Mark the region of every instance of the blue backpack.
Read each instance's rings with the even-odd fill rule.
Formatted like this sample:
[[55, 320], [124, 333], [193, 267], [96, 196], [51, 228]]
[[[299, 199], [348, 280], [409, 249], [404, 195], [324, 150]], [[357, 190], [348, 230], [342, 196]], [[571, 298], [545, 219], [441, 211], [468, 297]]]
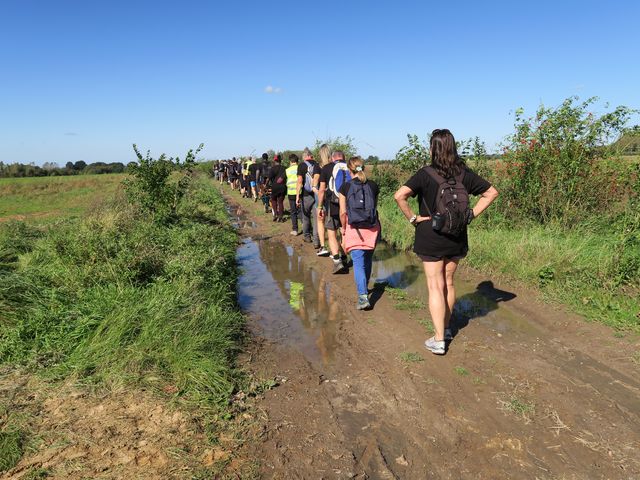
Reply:
[[362, 183], [357, 179], [353, 179], [350, 183], [348, 194], [346, 199], [348, 222], [353, 228], [372, 228], [376, 226], [378, 222], [375, 198], [371, 186], [367, 183]]

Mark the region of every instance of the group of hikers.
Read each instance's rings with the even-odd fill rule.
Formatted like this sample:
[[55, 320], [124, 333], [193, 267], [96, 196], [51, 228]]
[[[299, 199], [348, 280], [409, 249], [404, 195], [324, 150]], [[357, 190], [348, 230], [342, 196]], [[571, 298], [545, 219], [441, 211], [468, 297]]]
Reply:
[[[263, 154], [261, 163], [252, 158], [217, 162], [214, 166], [214, 175], [222, 183], [228, 183], [244, 197], [263, 201], [266, 213], [271, 212], [274, 222], [285, 222], [284, 200], [287, 196], [293, 237], [302, 233], [305, 242], [312, 243], [318, 256], [331, 257], [334, 274], [347, 273], [351, 263], [358, 295], [356, 306], [357, 310], [369, 310], [371, 306], [368, 287], [372, 270], [374, 249], [381, 238], [381, 228], [377, 210], [379, 187], [374, 181], [367, 178], [363, 159], [357, 156], [346, 159], [343, 150], [332, 151], [326, 143], [319, 148], [317, 161], [308, 147], [303, 151], [301, 160], [295, 152], [288, 155], [288, 168], [283, 167], [281, 155], [275, 154], [270, 164], [268, 154]], [[425, 347], [433, 353], [441, 355], [446, 352], [447, 343], [454, 338], [450, 323], [455, 301], [454, 275], [460, 261], [468, 252], [467, 225], [494, 201], [499, 193], [493, 186], [470, 169], [458, 155], [454, 137], [448, 129], [437, 129], [432, 132], [430, 143], [431, 164], [417, 171], [393, 196], [406, 219], [415, 227], [414, 251], [422, 260], [428, 288], [429, 307], [435, 334], [425, 341]], [[408, 199], [418, 196], [418, 211], [414, 213]], [[470, 195], [481, 196], [472, 208]], [[302, 231], [297, 230], [301, 220]]]

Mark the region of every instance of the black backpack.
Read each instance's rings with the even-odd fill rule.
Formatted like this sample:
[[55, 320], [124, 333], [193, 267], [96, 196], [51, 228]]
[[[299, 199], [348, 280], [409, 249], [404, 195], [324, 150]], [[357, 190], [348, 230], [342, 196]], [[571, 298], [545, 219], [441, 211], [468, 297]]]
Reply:
[[465, 232], [467, 224], [467, 211], [469, 207], [469, 195], [463, 183], [464, 174], [464, 170], [454, 178], [444, 179], [431, 165], [424, 168], [429, 176], [435, 180], [438, 185], [438, 191], [436, 197], [436, 211], [432, 212], [427, 206], [423, 195], [423, 201], [432, 218], [432, 223], [433, 229], [441, 233], [458, 237]]
[[367, 183], [362, 184], [359, 180], [355, 179], [350, 182], [348, 194], [346, 199], [348, 222], [352, 227], [359, 228], [372, 228], [376, 226], [378, 221], [374, 195], [371, 186]]

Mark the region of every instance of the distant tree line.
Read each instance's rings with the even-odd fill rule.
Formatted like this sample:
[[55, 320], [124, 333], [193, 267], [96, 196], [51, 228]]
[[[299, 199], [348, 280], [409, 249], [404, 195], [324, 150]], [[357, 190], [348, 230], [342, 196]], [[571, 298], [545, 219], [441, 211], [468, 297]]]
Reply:
[[7, 164], [0, 162], [0, 178], [6, 178], [60, 176], [96, 174], [122, 173], [127, 171], [133, 161], [126, 165], [120, 162], [104, 163], [106, 162], [97, 162], [88, 164], [81, 160], [74, 162], [67, 162], [63, 168], [53, 162], [45, 162], [41, 167], [32, 163], [28, 164], [17, 163]]

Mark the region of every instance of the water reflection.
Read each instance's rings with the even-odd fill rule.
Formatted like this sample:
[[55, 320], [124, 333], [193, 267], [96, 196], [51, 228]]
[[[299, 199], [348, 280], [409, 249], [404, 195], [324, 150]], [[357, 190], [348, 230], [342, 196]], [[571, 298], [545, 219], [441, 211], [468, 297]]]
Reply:
[[316, 361], [329, 362], [335, 349], [337, 328], [341, 317], [338, 306], [331, 298], [331, 286], [324, 275], [313, 269], [306, 268], [302, 258], [294, 254], [293, 250], [277, 241], [247, 239], [238, 250], [238, 260], [243, 271], [239, 284], [239, 302], [242, 309], [252, 314], [257, 320], [261, 335], [271, 340], [297, 348], [308, 358]]

